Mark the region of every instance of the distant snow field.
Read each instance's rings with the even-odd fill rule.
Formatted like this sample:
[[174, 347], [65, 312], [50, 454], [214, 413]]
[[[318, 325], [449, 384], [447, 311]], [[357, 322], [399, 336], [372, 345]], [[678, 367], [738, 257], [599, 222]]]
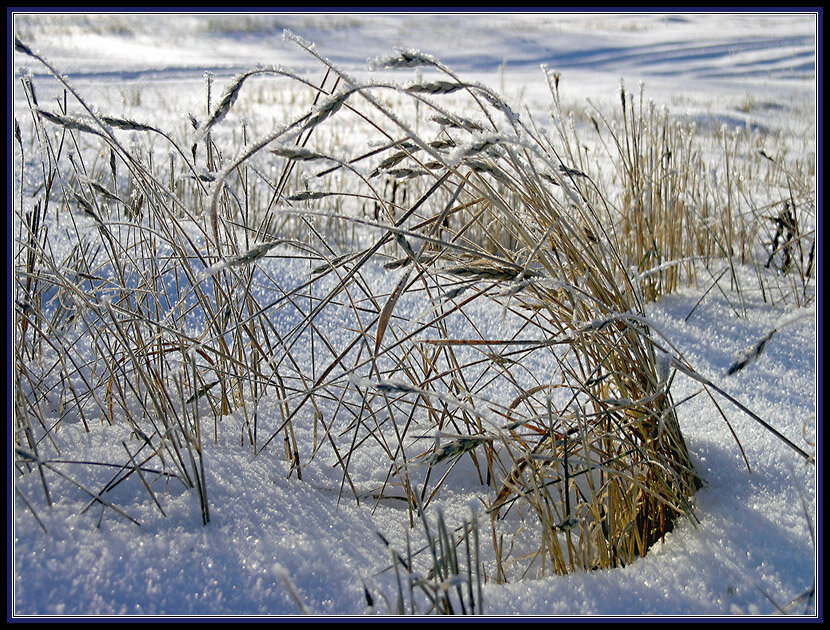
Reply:
[[[235, 75], [259, 65], [278, 66], [319, 83], [320, 67], [283, 34], [286, 29], [316, 46], [318, 53], [352, 76], [411, 82], [415, 71], [372, 72], [368, 61], [399, 49], [416, 49], [434, 56], [466, 80], [478, 81], [504, 94], [514, 110], [549, 125], [551, 93], [541, 66], [559, 75], [563, 111], [612, 111], [619, 103], [621, 86], [704, 130], [747, 129], [816, 160], [816, 16], [810, 13], [658, 13], [654, 14], [380, 13], [280, 14], [15, 14], [14, 33], [28, 46], [49, 60], [99, 113], [123, 117], [184, 133], [189, 112], [205, 119], [205, 72], [212, 76], [216, 100]], [[239, 414], [230, 414], [215, 437], [212, 420], [202, 440], [210, 523], [203, 526], [197, 492], [155, 480], [156, 505], [139, 482], [105, 494], [129, 519], [90, 500], [90, 495], [47, 471], [56, 501], [49, 507], [40, 476], [10, 453], [12, 588], [11, 614], [21, 618], [52, 616], [294, 616], [303, 612], [330, 617], [388, 613], [398, 587], [389, 551], [379, 533], [398, 551], [423, 543], [423, 528], [416, 520], [411, 531], [405, 505], [367, 499], [356, 505], [333, 456], [319, 455], [298, 480], [291, 472], [282, 444], [256, 455], [239, 441], [246, 428]], [[483, 584], [483, 614], [490, 616], [771, 616], [783, 613], [811, 617], [816, 614], [817, 549], [823, 528], [817, 510], [820, 461], [809, 463], [729, 399], [701, 393], [701, 383], [678, 372], [671, 387], [679, 419], [693, 463], [705, 483], [692, 500], [697, 523], [681, 518], [664, 540], [627, 567]], [[814, 454], [818, 443], [817, 324], [822, 318], [817, 276], [802, 307], [756, 291], [730, 294], [728, 276], [713, 290], [712, 280], [729, 266], [723, 261], [695, 283], [647, 305], [647, 318], [696, 370], [804, 450]], [[44, 445], [53, 460], [125, 462], [124, 446], [137, 444], [128, 426], [64, 422]], [[487, 495], [472, 464], [458, 463], [437, 507], [452, 529], [478, 510], [483, 563], [493, 562], [489, 521], [478, 495]], [[32, 126], [21, 78], [30, 76], [43, 109], [62, 107], [63, 88], [34, 57], [14, 52], [14, 119]], [[269, 102], [245, 102], [242, 117], [252, 131], [268, 132], [292, 94], [269, 95]], [[368, 459], [355, 461], [367, 497], [386, 479], [389, 464]], [[761, 354], [736, 374], [726, 375], [737, 355], [774, 330]], [[118, 470], [66, 466], [98, 491]], [[279, 400], [263, 398], [257, 412], [264, 418], [280, 418]], [[308, 265], [285, 267], [287, 287], [303, 283]], [[321, 440], [316, 423], [297, 428], [299, 443]], [[398, 276], [377, 266], [377, 282], [394, 288]], [[497, 307], [482, 319], [497, 330], [506, 315]], [[748, 286], [755, 282], [753, 267], [743, 266], [736, 280]], [[13, 207], [18, 205], [20, 163], [15, 151]], [[56, 230], [53, 246], [71, 248], [73, 243]], [[349, 336], [348, 322], [325, 322]], [[242, 95], [255, 93], [259, 84], [252, 81]], [[428, 304], [399, 306], [421, 312]]]

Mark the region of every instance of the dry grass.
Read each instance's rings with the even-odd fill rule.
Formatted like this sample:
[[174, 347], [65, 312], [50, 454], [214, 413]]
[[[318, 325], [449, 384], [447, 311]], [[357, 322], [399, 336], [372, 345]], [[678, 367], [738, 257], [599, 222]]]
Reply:
[[[735, 173], [737, 150], [723, 137], [730, 178], [720, 187], [697, 178], [705, 162], [693, 134], [622, 92], [621, 123], [594, 124], [620, 171], [607, 177], [581, 153], [579, 135], [558, 110], [558, 83], [551, 81], [558, 135], [552, 139], [484, 86], [464, 82], [436, 60], [411, 50], [376, 61], [377, 68], [420, 67], [441, 78], [407, 85], [357, 82], [293, 37], [323, 67], [319, 86], [282, 71], [256, 70], [236, 78], [185, 140], [133, 121], [97, 115], [66, 85], [85, 115], [46, 111], [27, 82], [34, 140], [16, 136], [22, 170], [31, 147], [36, 147], [42, 186], [34, 204], [22, 194], [15, 210], [15, 433], [19, 471], [38, 471], [48, 498], [53, 434], [64, 421], [128, 423], [136, 437], [113, 484], [132, 478], [158, 503], [142, 472], [150, 467], [197, 490], [204, 524], [211, 518], [201, 449], [229, 415], [241, 419], [240, 441], [256, 451], [280, 449], [297, 477], [324, 452], [341, 471], [341, 493], [365, 502], [353, 460], [380, 456], [389, 471], [375, 496], [404, 498], [411, 526], [440, 494], [459, 461], [471, 464], [482, 483], [496, 561], [486, 578], [495, 580], [623, 566], [646, 554], [680, 516], [694, 519], [691, 498], [701, 483], [685, 445], [670, 389], [675, 370], [697, 374], [645, 318], [645, 304], [699, 275], [714, 258], [756, 263], [761, 291], [799, 306], [813, 299], [814, 204], [806, 172], [768, 159], [769, 209], [788, 203], [769, 236], [761, 204], [753, 216], [736, 210], [746, 180]], [[235, 146], [220, 146], [235, 103], [254, 73], [309, 91], [309, 103], [276, 131]], [[138, 155], [120, 139], [124, 133], [158, 135], [169, 145], [169, 159]], [[358, 149], [328, 145], [341, 124], [366, 140]], [[506, 318], [502, 330], [478, 318], [485, 305], [495, 303]], [[299, 259], [308, 260], [308, 274], [296, 281], [279, 273]], [[261, 401], [278, 399], [279, 418], [259, 414]], [[397, 275], [391, 289], [376, 280], [381, 264]], [[117, 511], [105, 498], [108, 487], [87, 490], [93, 500]], [[52, 244], [59, 232], [73, 244], [68, 254]], [[442, 524], [444, 554], [469, 535], [453, 541]], [[435, 610], [451, 605], [425, 585]], [[775, 199], [779, 177], [787, 179], [787, 199]], [[758, 262], [767, 237], [776, 249]], [[481, 600], [459, 591], [461, 606]], [[311, 444], [298, 439], [314, 424]], [[701, 381], [712, 393], [726, 393], [709, 381]], [[20, 42], [17, 52], [38, 56]], [[622, 195], [607, 192], [616, 180]]]

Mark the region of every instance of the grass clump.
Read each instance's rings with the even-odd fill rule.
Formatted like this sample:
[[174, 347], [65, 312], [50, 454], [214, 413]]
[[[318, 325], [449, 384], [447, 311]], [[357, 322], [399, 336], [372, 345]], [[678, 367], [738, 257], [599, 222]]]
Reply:
[[[410, 527], [425, 516], [456, 468], [473, 470], [483, 488], [495, 560], [488, 572], [476, 561], [476, 579], [506, 580], [628, 565], [662, 539], [680, 516], [694, 520], [691, 498], [701, 484], [681, 433], [670, 385], [678, 369], [717, 393], [728, 394], [700, 376], [644, 316], [647, 302], [673, 290], [719, 257], [732, 267], [736, 256], [758, 261], [762, 220], [728, 211], [740, 190], [692, 181], [700, 163], [692, 137], [650, 109], [636, 109], [622, 92], [622, 129], [593, 127], [603, 141], [609, 133], [622, 194], [612, 200], [599, 163], [589, 163], [560, 111], [556, 138], [525, 119], [489, 88], [463, 80], [433, 57], [407, 50], [375, 61], [375, 69], [417, 68], [437, 76], [406, 83], [355, 80], [289, 34], [324, 69], [321, 83], [310, 82], [283, 70], [259, 68], [237, 77], [181, 139], [147, 124], [96, 114], [48, 62], [19, 41], [17, 51], [40, 59], [64, 84], [83, 112], [71, 114], [67, 96], [57, 112], [38, 104], [32, 84], [24, 80], [40, 179], [33, 205], [23, 195], [25, 172], [15, 213], [15, 432], [19, 471], [40, 473], [47, 497], [53, 437], [63, 422], [128, 424], [141, 449], [128, 451], [117, 480], [138, 482], [161, 509], [145, 468], [197, 490], [204, 524], [211, 520], [203, 454], [205, 442], [229, 431], [256, 453], [278, 449], [297, 479], [320, 457], [338, 469], [341, 495], [367, 502], [359, 461], [383, 462], [386, 471], [369, 497], [405, 501]], [[762, 290], [801, 305], [813, 299], [809, 193], [790, 170], [778, 168], [790, 181], [786, 214], [758, 271]], [[234, 107], [255, 75], [307, 92], [307, 104], [264, 135], [226, 145]], [[433, 612], [481, 611], [469, 560], [462, 570], [446, 525], [440, 522], [430, 548], [436, 562], [429, 577], [415, 581]], [[164, 160], [126, 146], [122, 135], [162, 138], [170, 150]], [[68, 256], [51, 246], [56, 233], [72, 244]], [[28, 150], [19, 126], [16, 137], [22, 170]], [[345, 128], [359, 145], [331, 141]], [[726, 194], [727, 213], [715, 213], [713, 199]], [[412, 558], [396, 555], [395, 563], [413, 571]], [[260, 412], [266, 401], [276, 401], [277, 414]], [[105, 505], [107, 487], [89, 494]], [[773, 279], [763, 272], [781, 260]], [[407, 606], [402, 594], [393, 609]]]

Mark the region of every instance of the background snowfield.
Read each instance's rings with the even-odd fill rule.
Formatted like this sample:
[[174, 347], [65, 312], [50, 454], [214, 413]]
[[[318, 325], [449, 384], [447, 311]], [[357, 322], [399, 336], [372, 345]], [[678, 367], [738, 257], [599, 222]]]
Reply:
[[[218, 91], [235, 74], [264, 63], [317, 78], [320, 68], [282, 36], [284, 28], [315, 44], [320, 53], [354, 76], [368, 75], [367, 60], [406, 47], [432, 54], [466, 79], [482, 81], [542, 118], [551, 107], [541, 63], [560, 73], [562, 99], [573, 106], [618, 104], [620, 82], [636, 93], [641, 83], [648, 98], [702, 125], [746, 126], [801, 142], [814, 133], [804, 152], [816, 152], [816, 16], [811, 14], [352, 14], [209, 15], [205, 14], [17, 15], [13, 32], [58, 67], [87, 100], [103, 112], [176, 128], [190, 111], [204, 112], [204, 72], [212, 72]], [[84, 511], [89, 495], [65, 489], [48, 509], [37, 475], [18, 476], [11, 464], [10, 476], [36, 510], [43, 528], [20, 499], [13, 501], [11, 614], [22, 616], [231, 616], [296, 615], [301, 611], [286, 583], [287, 579], [311, 614], [337, 617], [388, 612], [381, 597], [368, 612], [363, 585], [392, 599], [398, 586], [379, 532], [400, 550], [406, 547], [407, 510], [364, 500], [358, 507], [347, 492], [339, 498], [340, 476], [326, 461], [305, 470], [303, 482], [291, 477], [279, 447], [254, 457], [230, 419], [217, 440], [206, 440], [205, 459], [211, 523], [201, 526], [198, 496], [170, 483], [169, 492], [160, 492], [165, 518], [138, 484], [115, 490], [110, 499], [142, 524], [138, 526], [96, 506]], [[817, 613], [814, 599], [801, 597], [816, 585], [821, 614], [821, 583], [816, 584], [822, 525], [817, 497], [822, 462], [812, 467], [729, 401], [718, 400], [743, 448], [750, 471], [727, 424], [697, 382], [678, 374], [671, 388], [674, 400], [694, 396], [678, 408], [682, 431], [705, 486], [692, 499], [698, 524], [685, 519], [644, 557], [624, 568], [484, 586], [484, 614], [491, 616], [693, 616], [774, 615], [792, 603], [786, 612], [810, 617]], [[724, 375], [736, 354], [759, 339], [793, 311], [745, 294], [747, 317], [737, 317], [729, 295], [707, 290], [702, 282], [649, 305], [648, 317], [690, 364], [806, 450], [817, 452], [817, 323], [822, 317], [814, 302], [803, 318], [777, 332], [758, 361], [733, 376]], [[74, 459], [100, 461], [109, 448], [115, 461], [123, 461], [128, 428], [64, 425], [55, 436]], [[439, 505], [452, 528], [468, 516], [479, 487], [474, 468], [459, 465]], [[31, 72], [42, 103], [59, 94], [57, 82], [34, 60], [14, 52], [14, 117], [28, 117], [18, 79]], [[383, 480], [387, 468], [360, 461], [367, 479]], [[115, 471], [95, 471], [103, 484]], [[260, 414], [279, 413], [263, 404]]]

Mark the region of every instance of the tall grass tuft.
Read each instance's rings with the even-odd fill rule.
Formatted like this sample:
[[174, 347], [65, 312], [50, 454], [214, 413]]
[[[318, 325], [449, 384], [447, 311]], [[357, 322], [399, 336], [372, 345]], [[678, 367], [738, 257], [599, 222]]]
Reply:
[[[487, 506], [495, 561], [477, 577], [496, 581], [626, 566], [664, 538], [679, 517], [694, 520], [693, 495], [701, 484], [681, 432], [671, 386], [676, 370], [695, 377], [715, 394], [729, 394], [700, 376], [646, 318], [646, 304], [721, 263], [754, 265], [764, 294], [801, 306], [814, 299], [814, 207], [806, 170], [763, 157], [770, 199], [739, 213], [739, 196], [749, 197], [732, 144], [751, 141], [723, 136], [726, 180], [698, 179], [708, 166], [694, 136], [667, 116], [621, 92], [621, 116], [589, 127], [612, 156], [611, 163], [587, 158], [579, 130], [559, 108], [559, 81], [551, 79], [555, 131], [551, 135], [484, 85], [464, 81], [433, 57], [410, 50], [376, 60], [374, 68], [416, 68], [431, 77], [406, 84], [350, 77], [296, 36], [286, 35], [322, 67], [322, 81], [312, 82], [278, 69], [262, 69], [239, 75], [182, 137], [138, 121], [99, 115], [50, 64], [20, 41], [15, 50], [41, 60], [67, 88], [58, 112], [37, 103], [31, 83], [24, 81], [31, 124], [14, 128], [22, 170], [27, 147], [37, 147], [38, 167], [20, 175], [21, 193], [15, 209], [15, 435], [19, 470], [39, 473], [48, 498], [54, 436], [64, 422], [128, 426], [132, 434], [116, 482], [132, 479], [163, 514], [163, 498], [152, 488], [159, 475], [196, 490], [204, 525], [211, 519], [205, 447], [229, 434], [256, 453], [277, 451], [297, 480], [323, 457], [338, 470], [340, 495], [361, 502], [404, 501], [409, 526], [425, 521], [457, 468], [474, 471]], [[418, 584], [436, 612], [481, 609], [455, 553], [456, 543], [439, 516], [432, 575]], [[281, 124], [252, 140], [246, 124], [240, 139], [231, 129], [254, 74], [300, 92]], [[149, 135], [166, 143], [163, 159], [141, 146]], [[361, 479], [367, 461], [383, 463], [382, 479]], [[771, 233], [764, 212], [787, 202]], [[57, 232], [72, 244], [68, 253], [51, 246]], [[31, 197], [22, 194], [28, 177], [41, 179]], [[786, 200], [778, 199], [780, 176], [788, 180]], [[92, 499], [116, 510], [104, 497], [109, 484]]]

